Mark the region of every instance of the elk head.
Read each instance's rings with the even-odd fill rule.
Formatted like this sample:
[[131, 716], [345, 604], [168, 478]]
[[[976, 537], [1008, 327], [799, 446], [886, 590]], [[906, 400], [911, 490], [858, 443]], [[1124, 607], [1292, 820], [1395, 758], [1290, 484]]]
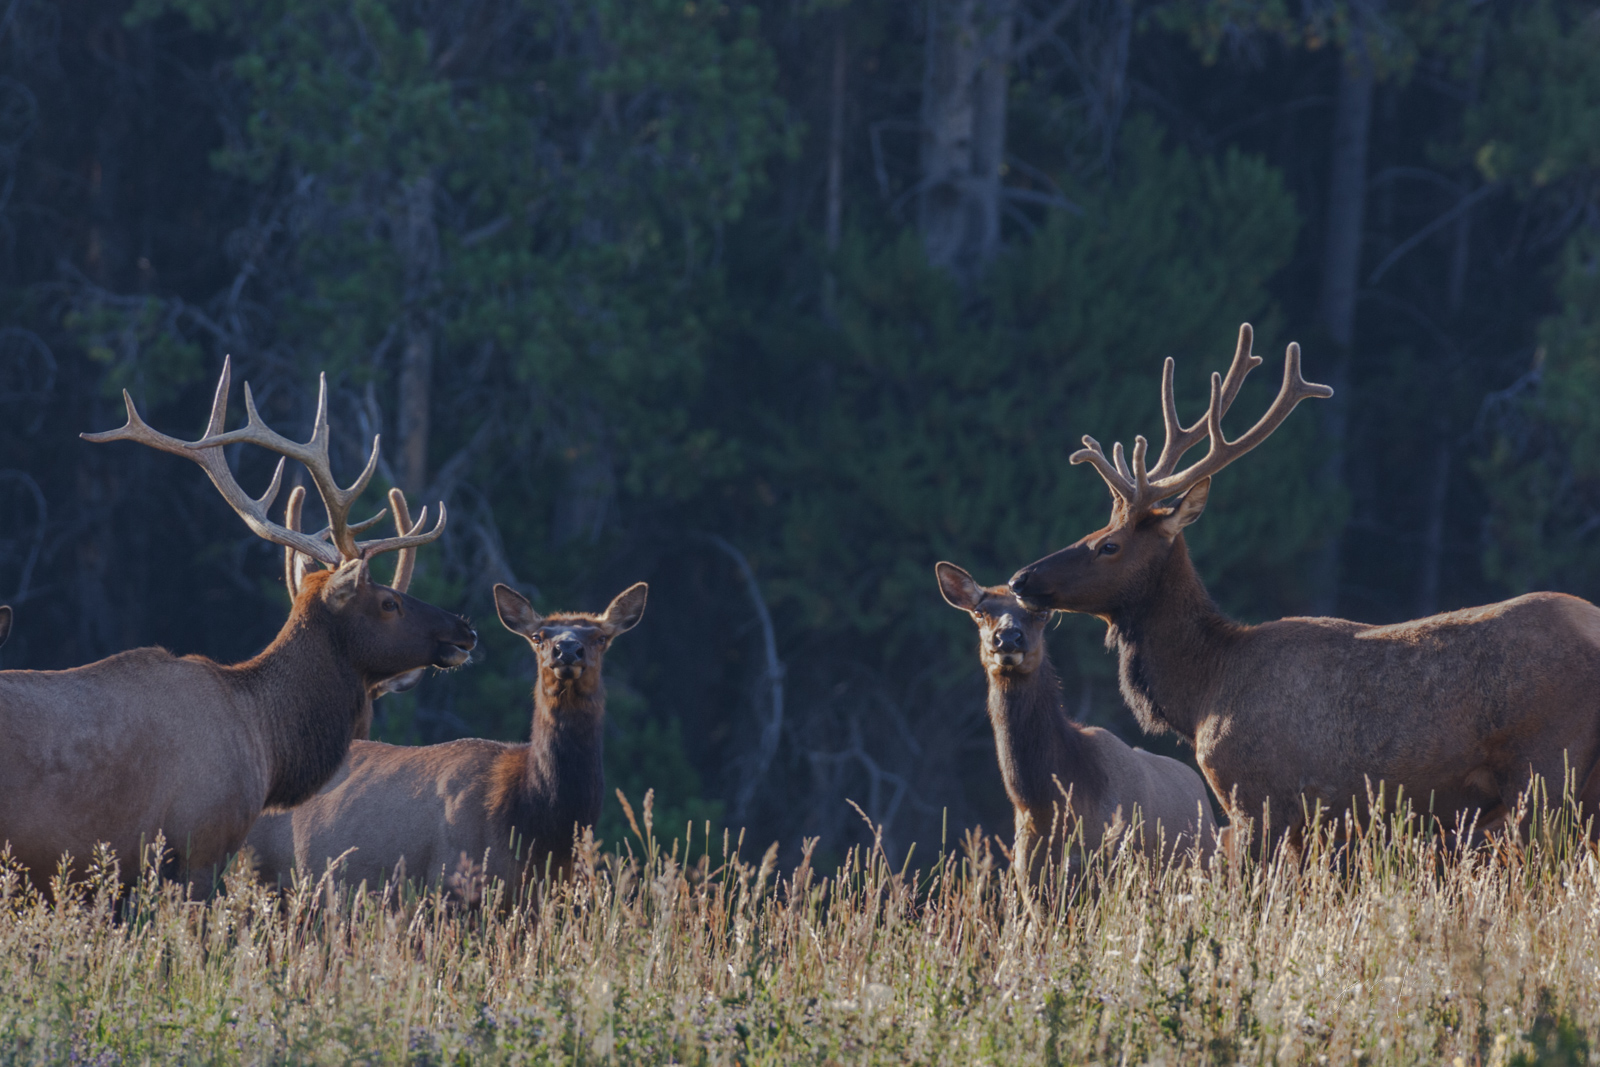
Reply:
[[[390, 491], [391, 510], [355, 524], [349, 522], [350, 509], [366, 488], [379, 463], [379, 440], [375, 437], [366, 468], [349, 487], [340, 487], [331, 472], [326, 375], [322, 375], [312, 439], [301, 444], [271, 431], [259, 417], [248, 382], [244, 390], [247, 426], [224, 433], [232, 360], [226, 358], [205, 432], [198, 441], [186, 442], [156, 432], [143, 421], [125, 389], [128, 424], [117, 430], [81, 436], [95, 444], [127, 439], [187, 458], [200, 465], [224, 498], [258, 536], [285, 548], [290, 592], [295, 598], [295, 618], [324, 620], [332, 628], [334, 644], [370, 685], [424, 666], [453, 667], [467, 661], [477, 635], [463, 619], [405, 594], [415, 548], [438, 539], [447, 518], [442, 501], [434, 528], [425, 531], [427, 511], [413, 525], [398, 490]], [[283, 525], [270, 520], [267, 513], [281, 486], [285, 462], [292, 458], [305, 466], [323, 501], [330, 525], [314, 535], [298, 530], [304, 491], [300, 486], [291, 492]], [[223, 447], [235, 443], [256, 444], [282, 456], [263, 496], [254, 499], [242, 490], [227, 464]], [[398, 550], [397, 588], [379, 585], [370, 578], [369, 561], [377, 555]], [[356, 537], [392, 512], [398, 536], [359, 542]], [[305, 565], [314, 561], [328, 569], [305, 575]]]
[[1005, 586], [984, 587], [978, 584], [967, 571], [951, 563], [941, 562], [936, 565], [936, 573], [943, 598], [954, 607], [967, 612], [978, 626], [980, 658], [987, 674], [1020, 676], [1035, 673], [1044, 657], [1044, 628], [1052, 613], [1048, 610], [1036, 611], [1027, 607]]
[[[1103, 477], [1114, 496], [1111, 520], [1105, 527], [1015, 573], [1009, 587], [1029, 609], [1074, 611], [1109, 619], [1129, 604], [1141, 602], [1150, 594], [1180, 533], [1203, 513], [1213, 475], [1264, 441], [1303, 399], [1332, 397], [1333, 389], [1302, 379], [1298, 344], [1288, 345], [1282, 386], [1270, 408], [1248, 432], [1229, 442], [1220, 425], [1248, 373], [1263, 361], [1251, 353], [1253, 334], [1249, 323], [1241, 327], [1236, 353], [1226, 377], [1212, 373], [1210, 402], [1203, 418], [1184, 428], [1177, 415], [1173, 390], [1174, 360], [1165, 360], [1161, 390], [1166, 441], [1154, 469], [1146, 469], [1147, 439], [1136, 436], [1131, 469], [1118, 442], [1110, 460], [1092, 436], [1082, 438], [1086, 447], [1072, 454], [1070, 463], [1091, 463]], [[1207, 455], [1187, 469], [1177, 470], [1181, 457], [1203, 439], [1210, 441]]]
[[588, 696], [600, 687], [603, 657], [613, 638], [634, 627], [642, 618], [648, 590], [647, 583], [638, 582], [616, 596], [603, 614], [565, 613], [541, 616], [524, 596], [502, 583], [493, 588], [498, 615], [507, 629], [523, 636], [529, 643], [539, 664], [540, 688], [553, 695], [566, 691]]

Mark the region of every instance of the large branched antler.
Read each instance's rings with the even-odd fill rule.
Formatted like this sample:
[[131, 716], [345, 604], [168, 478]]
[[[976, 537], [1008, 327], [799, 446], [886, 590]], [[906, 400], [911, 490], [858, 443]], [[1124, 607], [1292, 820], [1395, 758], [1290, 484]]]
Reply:
[[[1097, 469], [1131, 518], [1147, 512], [1161, 501], [1183, 493], [1203, 479], [1213, 475], [1269, 437], [1303, 399], [1332, 397], [1334, 391], [1328, 386], [1307, 382], [1302, 376], [1299, 344], [1291, 343], [1287, 349], [1283, 383], [1270, 408], [1252, 428], [1234, 441], [1227, 441], [1220, 423], [1235, 399], [1246, 376], [1264, 361], [1252, 353], [1253, 331], [1249, 323], [1241, 325], [1235, 357], [1225, 377], [1212, 373], [1210, 401], [1205, 415], [1189, 427], [1183, 427], [1177, 413], [1173, 385], [1175, 362], [1168, 356], [1163, 366], [1162, 397], [1165, 443], [1154, 469], [1146, 470], [1147, 440], [1137, 435], [1129, 468], [1121, 443], [1115, 443], [1109, 461], [1099, 443], [1089, 435], [1082, 438], [1086, 447], [1071, 454], [1070, 463], [1090, 463]], [[1209, 439], [1209, 452], [1198, 462], [1179, 473], [1176, 468], [1183, 455], [1203, 439]]]
[[[340, 487], [332, 474], [329, 453], [330, 437], [326, 375], [320, 378], [318, 406], [311, 439], [304, 443], [293, 441], [269, 429], [258, 414], [248, 382], [244, 390], [247, 426], [224, 432], [231, 373], [231, 356], [225, 360], [206, 430], [198, 441], [186, 442], [158, 433], [141, 419], [127, 390], [123, 393], [129, 420], [121, 429], [80, 435], [93, 443], [129, 440], [188, 458], [200, 465], [219, 492], [258, 536], [332, 567], [388, 551], [413, 549], [441, 537], [447, 517], [441, 502], [438, 521], [430, 531], [419, 532], [426, 517], [426, 508], [417, 524], [400, 525], [400, 536], [361, 543], [354, 536], [381, 521], [385, 513], [353, 525], [349, 521], [350, 509], [369, 483], [378, 464], [380, 441], [376, 435], [366, 467], [350, 487]], [[306, 467], [321, 497], [330, 522], [326, 530], [310, 535], [297, 529], [303, 490], [297, 488], [290, 501], [291, 519], [286, 526], [270, 521], [267, 511], [280, 489], [285, 459], [295, 459]], [[235, 443], [252, 443], [282, 455], [269, 486], [260, 498], [252, 498], [240, 487], [226, 463], [223, 447]]]

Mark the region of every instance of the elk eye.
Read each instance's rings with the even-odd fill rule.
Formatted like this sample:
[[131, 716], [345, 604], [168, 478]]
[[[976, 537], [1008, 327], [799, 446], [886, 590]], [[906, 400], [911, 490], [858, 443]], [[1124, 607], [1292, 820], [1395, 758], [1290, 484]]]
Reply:
[[383, 610], [387, 612], [395, 612], [398, 608], [397, 602], [392, 599], [386, 599], [382, 605]]
[[1116, 554], [1119, 550], [1119, 545], [1113, 542], [1104, 542], [1100, 549], [1100, 554], [1109, 556]]

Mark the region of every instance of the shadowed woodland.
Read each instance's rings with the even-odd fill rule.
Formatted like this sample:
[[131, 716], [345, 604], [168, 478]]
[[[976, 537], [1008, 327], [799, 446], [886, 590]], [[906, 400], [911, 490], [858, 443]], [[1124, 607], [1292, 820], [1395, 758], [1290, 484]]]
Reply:
[[[120, 426], [124, 387], [162, 432], [197, 436], [225, 353], [275, 428], [309, 435], [316, 373], [328, 372], [339, 476], [353, 477], [375, 432], [385, 443], [368, 513], [390, 485], [451, 510], [445, 537], [419, 556], [414, 590], [481, 623], [475, 662], [379, 703], [373, 736], [399, 742], [525, 737], [533, 666], [522, 640], [492, 624], [496, 581], [550, 609], [597, 610], [630, 582], [650, 582], [651, 613], [608, 661], [607, 781], [634, 796], [654, 787], [658, 827], [712, 818], [797, 855], [806, 834], [831, 858], [872, 835], [847, 798], [881, 828], [886, 853], [1009, 823], [970, 625], [941, 602], [932, 564], [953, 559], [986, 585], [1103, 523], [1108, 503], [1101, 479], [1066, 462], [1085, 432], [1105, 441], [1158, 432], [1161, 358], [1176, 357], [1179, 408], [1192, 419], [1246, 319], [1272, 367], [1243, 391], [1229, 428], [1248, 425], [1266, 405], [1285, 344], [1302, 343], [1307, 377], [1338, 389], [1217, 481], [1206, 516], [1187, 533], [1199, 572], [1224, 609], [1249, 622], [1303, 612], [1391, 622], [1539, 588], [1600, 597], [1600, 10], [1579, 0], [920, 0], [453, 2], [366, 0], [13, 0], [0, 13], [0, 591], [17, 616], [0, 665], [57, 670], [146, 643], [238, 661], [266, 645], [288, 612], [280, 550], [254, 537], [188, 464], [145, 448], [89, 446], [76, 434]], [[1065, 616], [1049, 635], [1067, 702], [1080, 719], [1135, 736], [1097, 620]], [[268, 457], [242, 448], [229, 457], [252, 493], [269, 481]], [[597, 832], [616, 841], [627, 824], [612, 802]]]

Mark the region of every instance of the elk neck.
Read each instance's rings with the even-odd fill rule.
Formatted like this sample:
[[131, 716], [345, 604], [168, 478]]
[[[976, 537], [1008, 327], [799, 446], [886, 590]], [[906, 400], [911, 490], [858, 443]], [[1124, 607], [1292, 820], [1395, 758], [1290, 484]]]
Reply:
[[1118, 653], [1121, 692], [1145, 733], [1163, 733], [1170, 729], [1192, 743], [1221, 668], [1245, 628], [1224, 615], [1216, 606], [1194, 570], [1182, 534], [1177, 535], [1163, 564], [1153, 569], [1143, 587], [1138, 589], [1108, 618], [1107, 648]]
[[1047, 653], [1036, 670], [1028, 674], [989, 673], [988, 709], [995, 736], [1003, 779], [1012, 803], [1031, 810], [1045, 810], [1064, 801], [1062, 790], [1071, 789], [1074, 808], [1081, 813], [1096, 803], [1106, 788], [1107, 780], [1080, 726], [1072, 721], [1062, 706], [1060, 680]]
[[284, 628], [267, 648], [252, 659], [227, 670], [235, 675], [242, 694], [253, 708], [271, 772], [266, 805], [286, 808], [304, 801], [325, 784], [346, 757], [356, 724], [371, 713], [367, 682], [337, 645], [333, 620], [319, 596], [301, 594]]
[[508, 781], [495, 791], [498, 809], [524, 839], [532, 841], [536, 853], [552, 852], [563, 857], [570, 848], [575, 825], [592, 826], [598, 819], [603, 799], [603, 742], [605, 690], [598, 676], [588, 688], [573, 684], [559, 685], [543, 670], [534, 693], [534, 707], [530, 742], [503, 771]]

